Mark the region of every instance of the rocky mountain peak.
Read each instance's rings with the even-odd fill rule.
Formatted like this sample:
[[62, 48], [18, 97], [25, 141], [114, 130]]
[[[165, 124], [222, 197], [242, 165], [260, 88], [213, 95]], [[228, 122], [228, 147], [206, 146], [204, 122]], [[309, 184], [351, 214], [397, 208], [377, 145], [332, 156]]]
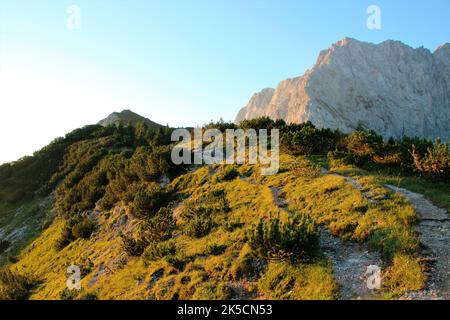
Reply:
[[301, 123], [309, 120], [320, 127], [338, 128], [346, 132], [356, 128], [359, 124], [377, 131], [387, 137], [399, 137], [403, 135], [446, 139], [450, 140], [450, 47], [448, 43], [441, 46], [433, 53], [423, 47], [415, 49], [398, 41], [390, 40], [375, 44], [345, 37], [320, 53], [315, 65], [299, 77], [281, 81], [276, 89], [266, 89], [254, 95], [246, 106], [240, 110], [236, 118], [235, 122], [262, 116], [268, 116], [274, 119], [281, 118], [290, 123]]
[[450, 66], [450, 43], [445, 43], [437, 48], [434, 53], [434, 56], [442, 62], [448, 66]]
[[100, 120], [97, 125], [106, 126], [115, 125], [117, 126], [121, 124], [126, 125], [132, 124], [133, 126], [140, 122], [144, 123], [150, 127], [163, 127], [159, 124], [154, 122], [149, 119], [139, 115], [128, 109], [126, 109], [119, 112], [114, 112], [104, 119]]

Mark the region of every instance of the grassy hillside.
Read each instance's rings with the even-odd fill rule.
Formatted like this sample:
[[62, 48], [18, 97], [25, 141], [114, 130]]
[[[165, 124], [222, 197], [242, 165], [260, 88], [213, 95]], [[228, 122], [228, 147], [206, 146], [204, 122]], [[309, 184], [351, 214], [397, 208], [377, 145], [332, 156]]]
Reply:
[[[34, 188], [38, 193], [18, 201], [2, 202], [4, 210], [0, 216], [2, 235], [10, 235], [25, 226], [34, 232], [19, 238], [3, 254], [7, 266], [0, 273], [0, 294], [7, 298], [60, 299], [336, 299], [343, 293], [336, 270], [323, 243], [324, 230], [329, 230], [332, 244], [351, 243], [380, 258], [383, 277], [382, 289], [371, 293], [371, 298], [398, 298], [407, 292], [420, 290], [426, 286], [427, 266], [422, 257], [419, 238], [413, 230], [418, 222], [416, 212], [408, 200], [384, 187], [387, 182], [410, 186], [412, 182], [436, 203], [448, 207], [450, 197], [448, 149], [442, 152], [443, 144], [420, 140], [382, 141], [374, 132], [358, 131], [350, 135], [314, 128], [311, 124], [293, 125], [262, 119], [244, 122], [241, 127], [277, 127], [281, 129], [282, 152], [280, 170], [275, 176], [261, 176], [259, 165], [174, 166], [170, 160], [170, 129], [150, 129], [144, 126], [99, 128], [66, 146], [57, 168]], [[82, 291], [67, 290], [67, 268], [70, 264], [81, 267]], [[23, 185], [30, 176], [15, 175], [14, 170], [9, 175]], [[235, 127], [221, 122], [208, 127]]]
[[[288, 213], [277, 205], [270, 187], [279, 188], [292, 211], [299, 211], [309, 213], [318, 225], [328, 226], [334, 235], [347, 239], [371, 243], [373, 250], [380, 250], [385, 253], [385, 269], [391, 280], [386, 283], [380, 296], [395, 296], [409, 289], [419, 289], [425, 281], [417, 252], [417, 238], [410, 232], [415, 216], [414, 211], [406, 201], [378, 186], [378, 191], [386, 196], [382, 204], [372, 205], [363, 197], [361, 192], [345, 182], [345, 178], [324, 174], [306, 175], [291, 163], [300, 163], [302, 168], [313, 168], [307, 159], [284, 156], [283, 173], [262, 179], [254, 173], [244, 179], [254, 168], [247, 166], [239, 168], [239, 176], [230, 181], [220, 181], [226, 167], [218, 167], [214, 174], [209, 167], [202, 167], [173, 181], [169, 187], [177, 191], [177, 200], [173, 206], [175, 212], [183, 212], [183, 206], [208, 195], [215, 190], [224, 190], [230, 212], [215, 212], [213, 226], [207, 234], [199, 238], [184, 234], [186, 226], [180, 216], [171, 238], [162, 243], [173, 248], [172, 254], [162, 251], [159, 256], [146, 251], [141, 257], [130, 256], [124, 249], [120, 235], [124, 233], [133, 234], [140, 221], [132, 216], [128, 206], [120, 204], [108, 211], [96, 211], [92, 212], [100, 228], [88, 239], [77, 239], [59, 252], [54, 247], [65, 221], [58, 219], [21, 254], [20, 261], [11, 268], [21, 274], [32, 274], [43, 281], [30, 298], [60, 299], [64, 294], [67, 267], [72, 264], [80, 265], [84, 271], [83, 288], [78, 297], [88, 293], [102, 299], [216, 299], [239, 298], [302, 299], [332, 299], [337, 297], [339, 288], [333, 277], [333, 270], [329, 262], [320, 252], [313, 261], [296, 262], [271, 260], [267, 261], [254, 256], [246, 240], [247, 231], [261, 218], [280, 217], [287, 220]], [[410, 280], [403, 280], [390, 269], [395, 262], [414, 266]]]
[[[292, 264], [288, 262], [276, 261], [268, 263], [251, 255], [251, 250], [245, 240], [247, 230], [260, 218], [279, 216], [285, 219], [287, 213], [279, 209], [275, 202], [268, 184], [256, 184], [236, 178], [231, 181], [220, 181], [219, 177], [225, 168], [218, 168], [217, 173], [211, 174], [209, 167], [202, 167], [192, 173], [178, 177], [169, 187], [176, 189], [180, 199], [175, 205], [175, 211], [181, 212], [188, 203], [206, 196], [215, 190], [223, 190], [230, 208], [230, 212], [217, 212], [213, 218], [213, 226], [209, 233], [199, 239], [183, 233], [185, 226], [181, 218], [177, 220], [177, 227], [172, 238], [164, 242], [168, 245], [173, 245], [175, 253], [170, 256], [152, 258], [146, 253], [141, 257], [128, 256], [121, 244], [120, 234], [127, 232], [133, 233], [133, 229], [139, 222], [136, 218], [122, 219], [130, 212], [127, 206], [119, 205], [107, 212], [101, 212], [96, 217], [101, 227], [89, 240], [78, 239], [59, 252], [54, 252], [54, 244], [64, 223], [58, 220], [31, 245], [32, 249], [25, 250], [21, 259], [13, 268], [21, 273], [30, 273], [46, 279], [31, 298], [58, 298], [65, 287], [66, 276], [65, 271], [68, 265], [90, 261], [93, 265], [82, 281], [86, 292], [94, 293], [101, 299], [144, 299], [148, 298], [167, 299], [179, 298], [185, 299], [263, 298], [330, 299], [336, 296], [337, 286], [333, 279], [331, 267], [325, 258], [319, 255], [314, 262]], [[252, 168], [242, 167], [241, 170], [246, 172]], [[187, 194], [192, 195], [183, 201]], [[280, 277], [285, 279], [279, 284]]]
[[[140, 123], [137, 128], [125, 128], [121, 126], [116, 127], [88, 126], [74, 131], [61, 138], [56, 139], [46, 147], [38, 151], [32, 156], [23, 158], [17, 161], [0, 166], [0, 243], [2, 243], [0, 253], [0, 267], [10, 257], [14, 258], [15, 254], [51, 223], [52, 219], [58, 214], [55, 201], [62, 198], [56, 191], [63, 189], [71, 189], [69, 197], [81, 206], [90, 206], [89, 201], [95, 201], [97, 197], [101, 197], [103, 191], [101, 182], [89, 192], [79, 190], [75, 193], [76, 185], [103, 160], [118, 157], [127, 157], [129, 152], [133, 153], [139, 146], [151, 147], [170, 143], [170, 129], [166, 128], [156, 129], [151, 129]], [[98, 174], [89, 179], [93, 183], [93, 177], [101, 178]], [[57, 189], [64, 181], [64, 188]], [[80, 184], [80, 189], [87, 186]]]

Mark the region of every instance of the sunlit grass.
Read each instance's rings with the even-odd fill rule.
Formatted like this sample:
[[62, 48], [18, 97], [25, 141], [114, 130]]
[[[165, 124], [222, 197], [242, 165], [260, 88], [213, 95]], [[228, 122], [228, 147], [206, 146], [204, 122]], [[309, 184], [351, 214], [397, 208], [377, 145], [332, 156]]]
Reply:
[[[58, 219], [21, 253], [19, 262], [12, 266], [15, 270], [32, 273], [44, 281], [31, 298], [36, 299], [59, 299], [62, 291], [66, 286], [66, 269], [71, 264], [79, 264], [88, 259], [95, 265], [82, 279], [83, 292], [93, 292], [101, 299], [228, 299], [232, 298], [307, 299], [333, 299], [337, 297], [338, 289], [330, 262], [325, 257], [309, 263], [269, 262], [256, 258], [247, 244], [246, 232], [261, 218], [268, 219], [275, 216], [284, 219], [290, 214], [277, 206], [271, 188], [279, 188], [279, 196], [287, 202], [290, 208], [309, 215], [316, 224], [326, 226], [333, 234], [345, 240], [369, 243], [373, 250], [381, 252], [384, 257], [387, 283], [383, 286], [386, 297], [396, 297], [406, 291], [418, 289], [423, 283], [423, 269], [417, 265], [418, 240], [413, 230], [416, 219], [415, 211], [407, 201], [383, 187], [384, 178], [352, 167], [332, 168], [333, 172], [352, 176], [363, 187], [360, 191], [341, 176], [321, 173], [321, 168], [327, 166], [322, 157], [310, 158], [281, 155], [281, 172], [272, 176], [261, 176], [257, 165], [236, 166], [237, 176], [224, 181], [221, 177], [226, 168], [222, 166], [203, 166], [174, 180], [168, 188], [178, 194], [178, 201], [193, 201], [203, 197], [215, 190], [224, 190], [231, 211], [216, 213], [213, 218], [214, 226], [208, 234], [199, 238], [190, 237], [181, 231], [183, 221], [179, 220], [173, 239], [176, 249], [175, 256], [144, 262], [140, 257], [127, 257], [121, 246], [120, 233], [116, 225], [127, 209], [104, 212], [99, 215], [100, 229], [88, 240], [78, 239], [59, 252], [53, 248], [65, 222]], [[399, 273], [407, 266], [412, 266], [405, 281], [398, 281]], [[222, 250], [212, 254], [207, 251], [213, 245], [220, 246]], [[376, 201], [371, 203], [363, 194], [369, 190]], [[126, 232], [132, 232], [135, 222], [131, 221]]]

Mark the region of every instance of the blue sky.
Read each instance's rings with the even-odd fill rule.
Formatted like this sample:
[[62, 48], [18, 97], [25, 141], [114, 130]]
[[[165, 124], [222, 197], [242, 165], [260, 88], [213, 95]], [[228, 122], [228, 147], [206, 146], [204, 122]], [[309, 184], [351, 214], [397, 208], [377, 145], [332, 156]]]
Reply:
[[[212, 119], [232, 120], [240, 108], [244, 106], [253, 93], [267, 87], [273, 87], [283, 79], [300, 75], [315, 62], [319, 52], [345, 36], [376, 43], [389, 39], [400, 40], [414, 47], [424, 46], [432, 51], [439, 45], [450, 41], [450, 0], [418, 1], [392, 0], [385, 1], [345, 0], [300, 1], [236, 0], [149, 0], [145, 1], [95, 0], [28, 0], [0, 0], [0, 162], [13, 160], [46, 145], [50, 140], [84, 124], [94, 123], [114, 111], [129, 108], [157, 122], [178, 126], [202, 124]], [[374, 4], [381, 8], [382, 30], [370, 30], [366, 27], [367, 7]], [[69, 30], [66, 25], [69, 14], [65, 11], [69, 5], [77, 5], [81, 10], [81, 30]]]

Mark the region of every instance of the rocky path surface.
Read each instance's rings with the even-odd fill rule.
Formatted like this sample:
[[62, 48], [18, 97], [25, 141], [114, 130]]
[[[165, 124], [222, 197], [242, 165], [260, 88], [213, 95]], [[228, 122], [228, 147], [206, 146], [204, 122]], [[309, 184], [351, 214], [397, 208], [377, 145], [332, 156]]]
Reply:
[[340, 294], [339, 298], [343, 300], [360, 299], [369, 299], [373, 298], [373, 291], [368, 288], [367, 284], [368, 270], [369, 266], [375, 266], [381, 268], [382, 261], [379, 255], [375, 252], [369, 251], [366, 246], [358, 243], [344, 241], [337, 237], [332, 236], [328, 229], [321, 227], [320, 234], [320, 245], [325, 255], [329, 258], [332, 263], [335, 277], [340, 286]]
[[450, 299], [450, 215], [446, 210], [435, 206], [422, 195], [410, 191], [405, 189], [390, 185], [385, 186], [409, 199], [412, 205], [415, 209], [419, 220], [419, 223], [416, 229], [423, 247], [423, 255], [428, 262], [430, 268], [429, 273], [430, 275], [426, 290], [406, 294], [403, 298], [410, 299]]
[[[416, 229], [423, 246], [423, 256], [429, 264], [429, 279], [426, 289], [416, 292], [411, 292], [404, 295], [402, 299], [424, 300], [431, 299], [450, 299], [450, 216], [447, 211], [434, 205], [422, 195], [390, 185], [385, 186], [391, 190], [399, 193], [410, 200], [417, 213], [418, 218], [420, 222]], [[332, 235], [327, 228], [320, 228], [320, 244], [324, 254], [332, 261], [335, 279], [340, 285], [340, 299], [346, 300], [351, 299], [370, 299], [374, 297], [374, 292], [367, 287], [367, 269], [370, 265], [382, 267], [382, 260], [379, 254], [370, 250], [363, 244], [345, 241]], [[321, 170], [323, 174], [330, 174], [342, 177], [355, 188], [361, 191], [364, 198], [371, 202], [377, 202], [371, 190], [367, 190], [352, 177], [327, 172], [326, 168]], [[283, 210], [287, 210], [288, 202], [280, 196], [281, 189], [274, 187], [270, 187], [274, 200], [278, 207]]]
[[[423, 248], [422, 254], [429, 267], [428, 273], [429, 277], [426, 289], [420, 291], [407, 293], [401, 298], [406, 299], [422, 300], [437, 299], [450, 299], [450, 216], [447, 211], [434, 205], [422, 195], [408, 190], [391, 185], [384, 185], [389, 189], [402, 195], [410, 200], [411, 204], [415, 209], [420, 223], [416, 229]], [[370, 202], [374, 202], [378, 201], [370, 190], [366, 191], [354, 178], [337, 174], [332, 174], [345, 178], [347, 182], [357, 189], [361, 191], [363, 196]], [[324, 169], [321, 171], [326, 174], [328, 172]]]
[[[322, 227], [320, 230], [320, 245], [324, 253], [330, 260], [333, 266], [334, 275], [336, 280], [340, 286], [340, 290], [339, 299], [343, 300], [360, 299], [371, 299], [373, 296], [373, 291], [368, 288], [367, 283], [367, 279], [368, 275], [366, 274], [368, 267], [372, 265], [377, 267], [381, 266], [382, 261], [378, 253], [369, 251], [365, 245], [357, 243], [345, 241], [333, 236], [327, 228]], [[272, 186], [271, 189], [275, 202], [280, 209], [287, 210], [288, 202], [284, 199], [280, 197], [280, 189]]]
[[282, 210], [287, 210], [288, 208], [288, 203], [285, 199], [280, 197], [280, 193], [281, 191], [279, 188], [275, 187], [270, 187], [271, 190], [273, 195], [274, 200], [277, 206]]

